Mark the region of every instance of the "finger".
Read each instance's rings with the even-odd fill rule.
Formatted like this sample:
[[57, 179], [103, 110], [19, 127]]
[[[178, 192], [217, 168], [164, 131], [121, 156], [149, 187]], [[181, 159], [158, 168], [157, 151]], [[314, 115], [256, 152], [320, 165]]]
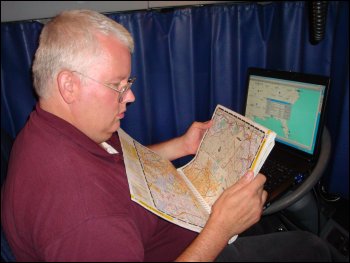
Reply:
[[253, 172], [245, 174], [238, 182], [237, 181], [238, 185], [236, 189], [239, 190], [245, 187], [249, 184], [249, 189], [250, 187], [251, 191], [255, 192], [261, 196], [263, 189], [264, 184], [266, 180], [266, 178], [264, 175], [260, 174], [254, 177], [254, 176]]
[[263, 190], [262, 195], [262, 200], [261, 198], [262, 201], [263, 206], [264, 205], [267, 199], [268, 195], [267, 191]]
[[263, 187], [260, 187], [257, 192], [259, 197], [262, 197], [264, 189]]
[[261, 177], [265, 179], [266, 181], [266, 176], [264, 174], [260, 173], [259, 174], [258, 172], [257, 177]]
[[242, 188], [248, 184], [252, 181], [253, 181], [254, 177], [254, 175], [253, 171], [248, 170], [232, 187], [236, 190], [238, 190]]
[[194, 125], [199, 128], [203, 129], [207, 129], [208, 128], [212, 125], [213, 121], [214, 120], [207, 120], [209, 121], [201, 122], [194, 122]]
[[265, 184], [266, 180], [266, 177], [262, 174], [260, 173], [259, 172], [255, 178], [256, 183], [258, 187], [259, 187]]
[[209, 127], [212, 126], [213, 122], [212, 118], [211, 120], [209, 120], [203, 123], [208, 127], [209, 125]]
[[250, 170], [248, 170], [235, 184], [230, 187], [231, 189], [232, 187], [231, 191], [235, 192], [240, 190], [244, 187], [251, 183], [253, 184], [250, 186], [249, 186], [252, 190], [253, 191], [258, 191], [259, 188], [262, 188], [266, 180], [265, 176], [261, 174], [258, 174], [259, 177], [254, 177], [254, 172]]

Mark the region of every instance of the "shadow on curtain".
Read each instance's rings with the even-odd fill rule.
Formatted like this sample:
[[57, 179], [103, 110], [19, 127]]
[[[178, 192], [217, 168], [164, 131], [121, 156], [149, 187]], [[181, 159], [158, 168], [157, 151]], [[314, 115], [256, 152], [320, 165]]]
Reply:
[[[135, 51], [132, 57], [132, 75], [138, 76], [133, 89], [137, 100], [128, 107], [128, 112], [121, 126], [137, 140], [146, 145], [165, 140], [183, 133], [193, 121], [204, 121], [210, 119], [215, 106], [219, 103], [238, 112], [242, 112], [245, 98], [246, 71], [248, 67], [262, 67], [274, 69], [287, 70], [331, 76], [331, 85], [326, 122], [332, 136], [333, 156], [329, 166], [329, 190], [338, 193], [348, 199], [349, 155], [348, 145], [349, 123], [349, 46], [348, 31], [349, 3], [344, 1], [329, 2], [324, 39], [317, 46], [309, 43], [309, 22], [307, 14], [307, 2], [274, 2], [263, 5], [248, 3], [218, 5], [160, 10], [152, 10], [109, 14], [108, 16], [124, 25], [133, 34], [135, 41]], [[23, 126], [35, 104], [36, 99], [32, 89], [32, 82], [30, 69], [42, 25], [35, 21], [1, 23], [1, 127], [14, 137]], [[178, 161], [177, 165], [183, 164], [187, 159]]]

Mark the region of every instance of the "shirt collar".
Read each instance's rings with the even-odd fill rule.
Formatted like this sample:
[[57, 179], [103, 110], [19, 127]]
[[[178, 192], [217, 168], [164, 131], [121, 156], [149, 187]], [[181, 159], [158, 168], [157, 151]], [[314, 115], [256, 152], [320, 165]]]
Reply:
[[109, 154], [117, 154], [119, 153], [116, 149], [106, 142], [103, 142], [99, 145], [106, 150]]
[[[55, 129], [61, 135], [66, 137], [70, 140], [91, 152], [95, 154], [106, 156], [106, 155], [115, 154], [119, 152], [107, 142], [103, 142], [102, 144], [98, 144], [92, 140], [82, 132], [74, 126], [68, 122], [61, 118], [42, 109], [37, 102], [36, 106], [36, 110], [32, 116], [35, 120], [40, 121], [45, 121], [45, 123]], [[111, 140], [115, 142], [117, 140]]]

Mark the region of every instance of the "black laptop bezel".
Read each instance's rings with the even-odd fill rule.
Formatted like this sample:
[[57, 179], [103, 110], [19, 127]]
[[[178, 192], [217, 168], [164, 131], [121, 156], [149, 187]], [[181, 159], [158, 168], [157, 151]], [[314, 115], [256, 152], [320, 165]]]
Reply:
[[308, 162], [315, 162], [319, 156], [321, 145], [321, 141], [325, 119], [326, 111], [326, 107], [329, 90], [330, 82], [330, 78], [326, 76], [297, 72], [286, 71], [254, 67], [250, 67], [247, 72], [246, 87], [246, 96], [244, 105], [243, 114], [245, 116], [247, 104], [248, 96], [249, 80], [251, 75], [255, 75], [259, 76], [275, 78], [308, 83], [312, 84], [316, 84], [325, 86], [324, 95], [322, 106], [321, 114], [319, 122], [319, 129], [316, 137], [314, 153], [310, 154], [281, 143], [277, 141], [275, 143], [275, 147], [286, 151], [290, 153], [298, 156], [304, 159]]

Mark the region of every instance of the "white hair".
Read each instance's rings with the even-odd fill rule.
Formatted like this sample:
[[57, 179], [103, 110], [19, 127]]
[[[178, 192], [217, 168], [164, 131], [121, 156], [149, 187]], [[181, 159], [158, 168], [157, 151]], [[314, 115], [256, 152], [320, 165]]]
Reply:
[[61, 13], [46, 24], [41, 33], [39, 42], [39, 46], [36, 52], [33, 64], [33, 77], [35, 90], [38, 96], [44, 98], [50, 96], [50, 83], [62, 69], [70, 69], [84, 72], [91, 65], [101, 52], [97, 38], [97, 33], [114, 36], [129, 49], [132, 54], [134, 47], [133, 39], [129, 32], [120, 24], [105, 16], [97, 12], [88, 10], [70, 10]]

